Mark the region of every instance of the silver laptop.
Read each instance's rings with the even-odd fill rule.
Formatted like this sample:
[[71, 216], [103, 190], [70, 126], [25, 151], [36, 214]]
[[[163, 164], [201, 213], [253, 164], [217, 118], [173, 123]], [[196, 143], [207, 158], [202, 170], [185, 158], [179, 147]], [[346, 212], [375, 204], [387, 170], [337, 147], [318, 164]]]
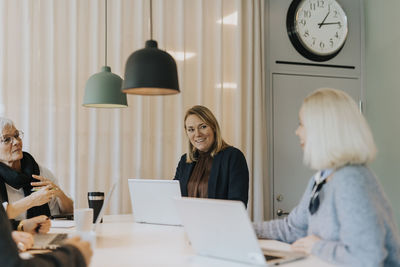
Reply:
[[179, 181], [173, 180], [160, 180], [138, 179], [128, 179], [129, 188], [132, 206], [133, 215], [135, 222], [142, 223], [170, 225], [181, 225], [181, 223], [174, 204], [173, 199], [177, 197], [180, 198], [181, 196]]
[[[67, 238], [68, 238], [68, 233], [48, 233], [46, 234], [35, 234], [34, 237], [34, 244], [32, 248], [30, 249], [38, 249], [42, 250], [49, 249], [55, 249], [62, 245], [63, 241]], [[106, 208], [108, 207], [111, 197], [117, 185], [117, 182], [114, 182], [109, 192], [106, 196], [106, 198], [100, 211], [95, 223], [93, 227], [93, 231], [95, 232], [97, 227], [99, 224]]]
[[182, 198], [174, 200], [183, 225], [194, 250], [198, 255], [211, 257], [257, 265], [277, 265], [299, 259], [304, 258], [306, 254], [288, 251], [263, 251], [259, 244], [246, 210], [242, 202], [237, 201], [191, 198]]

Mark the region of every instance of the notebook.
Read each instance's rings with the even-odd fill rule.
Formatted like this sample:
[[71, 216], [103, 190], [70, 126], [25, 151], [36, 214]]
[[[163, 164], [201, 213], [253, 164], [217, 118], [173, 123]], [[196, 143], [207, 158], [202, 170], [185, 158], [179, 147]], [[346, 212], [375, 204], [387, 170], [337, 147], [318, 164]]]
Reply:
[[174, 200], [183, 225], [194, 250], [197, 255], [217, 258], [251, 264], [268, 266], [280, 264], [304, 258], [306, 254], [290, 251], [280, 251], [276, 250], [263, 251], [260, 246], [249, 218], [246, 210], [242, 202], [238, 201], [191, 198], [182, 198]]
[[[35, 234], [34, 237], [34, 244], [32, 248], [30, 249], [40, 249], [38, 250], [54, 249], [58, 248], [68, 236], [68, 233], [49, 233], [45, 234]], [[105, 210], [108, 206], [112, 195], [117, 185], [117, 181], [113, 183], [112, 187], [107, 195], [103, 205], [100, 211], [95, 223], [93, 227], [93, 232], [95, 232], [103, 216]]]
[[135, 222], [142, 223], [170, 225], [181, 225], [181, 223], [174, 204], [173, 199], [177, 197], [180, 198], [181, 196], [179, 181], [173, 180], [159, 180], [137, 179], [128, 179], [129, 188], [132, 206], [133, 215]]

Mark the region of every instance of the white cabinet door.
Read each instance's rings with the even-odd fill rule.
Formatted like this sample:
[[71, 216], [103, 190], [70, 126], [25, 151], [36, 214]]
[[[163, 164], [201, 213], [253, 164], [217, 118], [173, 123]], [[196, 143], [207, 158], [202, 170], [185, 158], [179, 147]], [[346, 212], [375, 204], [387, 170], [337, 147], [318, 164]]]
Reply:
[[290, 212], [297, 205], [304, 191], [308, 181], [314, 172], [303, 165], [302, 161], [303, 157], [298, 138], [295, 134], [295, 131], [298, 126], [298, 112], [304, 98], [310, 93], [318, 88], [325, 87], [340, 89], [345, 91], [354, 98], [357, 103], [360, 101], [361, 93], [361, 84], [359, 79], [343, 78], [338, 78], [315, 76], [289, 75], [287, 74], [272, 74], [272, 96], [273, 100], [272, 129], [273, 134], [272, 139], [272, 151], [273, 155], [272, 159], [273, 189], [273, 201], [274, 218], [283, 217], [276, 214], [280, 209], [283, 213]]

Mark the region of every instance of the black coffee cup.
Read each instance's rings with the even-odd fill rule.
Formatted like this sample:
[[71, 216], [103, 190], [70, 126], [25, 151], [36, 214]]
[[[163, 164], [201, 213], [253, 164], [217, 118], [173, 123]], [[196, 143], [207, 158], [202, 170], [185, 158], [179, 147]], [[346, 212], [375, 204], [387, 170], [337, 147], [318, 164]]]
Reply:
[[[104, 201], [104, 192], [88, 192], [88, 202], [89, 208], [92, 208], [93, 210], [93, 223], [95, 223], [103, 205]], [[102, 223], [102, 218], [100, 222]]]

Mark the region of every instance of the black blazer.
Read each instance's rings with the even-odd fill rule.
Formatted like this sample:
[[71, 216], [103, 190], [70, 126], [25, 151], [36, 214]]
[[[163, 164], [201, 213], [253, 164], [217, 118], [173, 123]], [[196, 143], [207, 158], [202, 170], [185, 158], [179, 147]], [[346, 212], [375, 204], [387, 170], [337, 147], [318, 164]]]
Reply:
[[[221, 199], [238, 200], [242, 201], [247, 208], [249, 184], [249, 174], [246, 160], [243, 154], [239, 149], [232, 147], [228, 147], [214, 156], [210, 173], [208, 184], [208, 198]], [[181, 158], [181, 159], [177, 167], [174, 180], [180, 180], [181, 196], [188, 196], [187, 185], [196, 162], [186, 163], [186, 153]]]

